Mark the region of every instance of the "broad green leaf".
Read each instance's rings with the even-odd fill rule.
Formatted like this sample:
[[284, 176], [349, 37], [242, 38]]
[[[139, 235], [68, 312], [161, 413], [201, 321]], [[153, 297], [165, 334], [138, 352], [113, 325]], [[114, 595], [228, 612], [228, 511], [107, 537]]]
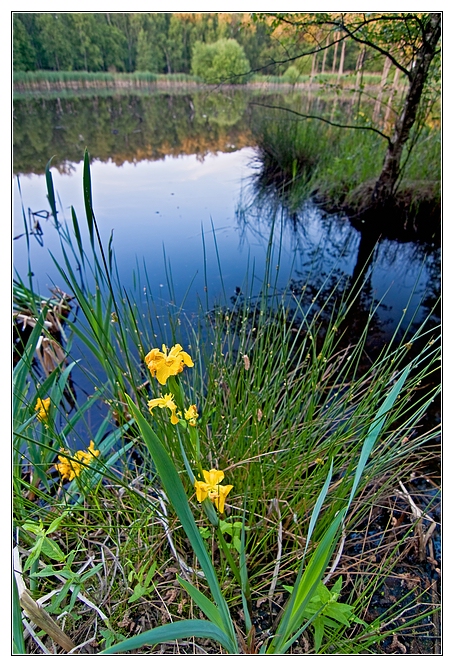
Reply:
[[30, 551], [30, 553], [25, 562], [24, 567], [23, 566], [24, 571], [28, 570], [35, 561], [38, 560], [41, 553], [42, 543], [44, 539], [44, 534], [38, 537], [37, 541]]
[[26, 522], [22, 525], [23, 529], [33, 533], [33, 534], [38, 535], [40, 534], [43, 535], [45, 534], [44, 529], [42, 523], [39, 524]]
[[320, 649], [324, 634], [325, 622], [322, 616], [317, 616], [319, 617], [315, 618], [312, 624], [314, 628], [314, 633], [315, 651], [318, 653]]
[[52, 539], [48, 537], [44, 537], [41, 548], [42, 553], [43, 553], [49, 558], [56, 561], [60, 562], [64, 562], [66, 556], [62, 551], [57, 543]]
[[225, 650], [232, 654], [238, 653], [238, 648], [226, 634], [216, 625], [210, 621], [198, 620], [183, 620], [161, 626], [145, 632], [110, 647], [101, 652], [100, 655], [105, 655], [117, 653], [124, 653], [128, 651], [135, 650], [147, 645], [152, 646], [164, 642], [191, 637], [213, 639], [223, 646]]
[[129, 604], [135, 601], [141, 597], [147, 592], [147, 588], [142, 585], [142, 584], [139, 583], [135, 585], [133, 594], [132, 594], [128, 600]]
[[205, 595], [189, 582], [183, 579], [177, 574], [177, 579], [182, 587], [184, 588], [208, 619], [222, 629], [223, 622], [218, 609]]

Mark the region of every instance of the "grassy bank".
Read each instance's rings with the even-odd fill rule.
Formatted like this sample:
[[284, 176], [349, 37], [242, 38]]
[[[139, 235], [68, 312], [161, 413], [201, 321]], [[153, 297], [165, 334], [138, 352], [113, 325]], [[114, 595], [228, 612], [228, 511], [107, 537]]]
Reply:
[[[208, 86], [202, 83], [198, 77], [179, 73], [163, 75], [150, 72], [117, 73], [109, 72], [61, 71], [42, 70], [25, 72], [17, 71], [13, 72], [13, 93], [43, 93], [60, 90], [84, 90], [111, 89], [115, 90], [170, 87], [178, 89], [184, 86], [190, 88], [219, 88], [219, 86]], [[330, 86], [350, 88], [354, 88], [356, 84], [356, 75], [346, 73], [340, 77], [330, 74], [319, 74], [314, 77], [301, 74], [296, 82], [285, 76], [276, 76], [255, 74], [251, 76], [246, 87], [259, 88], [279, 88], [285, 91], [309, 87], [319, 87]], [[362, 85], [366, 87], [374, 87], [380, 84], [380, 75], [368, 74], [363, 77]], [[222, 89], [232, 87], [230, 85], [221, 85]]]
[[[313, 108], [308, 109], [304, 117], [296, 117], [291, 113], [295, 106], [290, 101], [280, 109], [270, 108], [266, 116], [266, 102], [257, 115], [253, 128], [258, 146], [256, 192], [258, 197], [270, 195], [282, 196], [291, 210], [297, 210], [306, 197], [315, 196], [331, 210], [346, 209], [351, 212], [359, 209], [369, 188], [373, 186], [380, 173], [387, 147], [386, 139], [374, 130], [373, 105], [358, 113], [349, 101], [329, 102], [329, 108], [322, 113]], [[403, 168], [397, 191], [396, 199], [402, 203], [408, 217], [422, 209], [432, 227], [439, 227], [441, 186], [441, 132], [436, 117], [431, 123], [415, 130], [406, 147], [402, 161]], [[382, 127], [383, 132], [391, 132], [392, 118], [386, 127]], [[433, 212], [429, 216], [426, 208]]]
[[[436, 455], [437, 428], [422, 421], [438, 394], [438, 333], [427, 321], [386, 345], [374, 363], [364, 363], [367, 328], [353, 341], [347, 325], [357, 284], [337, 303], [277, 289], [275, 250], [280, 241], [271, 232], [265, 275], [258, 280], [248, 273], [235, 300], [215, 302], [206, 292], [197, 319], [186, 320], [178, 305], [164, 313], [158, 308], [145, 275], [136, 274], [137, 293], [127, 293], [119, 282], [113, 246], [101, 247], [92, 208], [89, 160], [85, 155], [84, 185], [88, 242], [74, 209], [70, 226], [57, 216], [51, 172], [47, 170], [48, 198], [61, 239], [64, 261], [59, 267], [63, 291], [50, 299], [34, 293], [32, 271], [15, 284], [15, 320], [23, 342], [14, 376], [14, 444], [13, 461], [16, 606], [14, 637], [16, 653], [77, 652], [202, 653], [388, 653], [396, 631], [402, 643], [416, 636], [429, 642], [438, 609], [436, 587], [430, 597], [424, 579], [399, 578], [399, 596], [385, 607], [377, 601], [411, 549], [417, 547], [421, 563], [434, 568], [437, 492], [427, 505], [416, 484]], [[81, 399], [70, 379], [76, 364], [94, 386], [89, 396]], [[100, 428], [92, 429], [91, 411], [98, 409], [104, 414]], [[76, 339], [83, 342], [87, 354], [72, 353]], [[26, 640], [18, 605], [27, 610]], [[379, 516], [383, 522], [378, 540], [373, 524]], [[36, 599], [48, 615], [32, 606]]]

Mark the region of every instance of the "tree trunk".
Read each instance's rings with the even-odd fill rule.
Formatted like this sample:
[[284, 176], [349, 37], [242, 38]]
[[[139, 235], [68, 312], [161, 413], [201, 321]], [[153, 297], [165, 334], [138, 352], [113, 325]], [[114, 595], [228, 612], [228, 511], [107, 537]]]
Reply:
[[382, 75], [379, 92], [376, 99], [373, 114], [373, 122], [377, 124], [379, 119], [382, 101], [383, 95], [386, 87], [387, 79], [390, 69], [391, 65], [391, 61], [389, 58], [385, 58], [384, 66], [383, 68]]
[[342, 45], [339, 68], [337, 81], [341, 81], [340, 80], [343, 74], [343, 70], [345, 57], [346, 41], [345, 39], [342, 44]]
[[312, 82], [313, 79], [317, 72], [317, 53], [313, 53], [312, 64], [310, 81]]
[[[334, 46], [334, 50], [332, 66], [332, 73], [335, 73], [336, 67], [337, 52], [338, 46], [338, 42], [336, 41]], [[337, 40], [338, 38], [339, 33], [335, 32], [337, 33], [334, 33], [334, 39]]]
[[422, 37], [422, 44], [415, 58], [414, 65], [408, 74], [410, 83], [402, 112], [395, 125], [393, 135], [388, 146], [381, 173], [375, 185], [372, 197], [372, 204], [383, 204], [392, 198], [400, 173], [400, 164], [404, 147], [408, 139], [415, 120], [429, 68], [434, 56], [441, 33], [441, 13], [432, 13]]
[[[386, 104], [386, 110], [384, 119], [383, 124], [383, 128], [386, 133], [388, 130], [388, 121], [390, 120], [390, 116], [392, 109], [392, 104], [396, 93], [398, 89], [398, 85], [400, 70], [396, 67], [394, 75], [393, 82], [390, 94]], [[390, 130], [391, 123], [390, 121], [389, 126]]]
[[322, 63], [321, 73], [324, 74], [325, 72], [326, 59], [327, 55], [330, 37], [330, 35], [328, 35], [325, 46], [326, 46], [323, 56]]
[[357, 103], [358, 105], [358, 111], [361, 95], [361, 85], [363, 74], [363, 70], [365, 58], [366, 49], [364, 45], [361, 49], [357, 59], [356, 66], [356, 71], [355, 92], [353, 97], [352, 106], [352, 111]]

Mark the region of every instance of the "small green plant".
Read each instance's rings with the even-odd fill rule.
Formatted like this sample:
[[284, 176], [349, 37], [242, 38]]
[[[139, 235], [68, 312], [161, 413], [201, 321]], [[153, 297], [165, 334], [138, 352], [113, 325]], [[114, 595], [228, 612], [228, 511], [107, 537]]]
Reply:
[[[246, 531], [250, 530], [250, 526], [244, 526], [243, 522], [239, 521], [232, 522], [219, 519], [219, 528], [223, 536], [226, 534], [230, 536], [231, 541], [227, 545], [236, 550], [239, 555], [241, 552], [241, 534], [243, 529]], [[212, 538], [212, 531], [207, 527], [200, 527], [200, 533], [204, 539], [209, 540]]]
[[128, 602], [131, 603], [137, 601], [140, 597], [147, 596], [154, 588], [152, 581], [158, 563], [153, 562], [151, 566], [147, 562], [142, 566], [137, 573], [133, 569], [128, 575], [128, 581], [130, 584], [136, 581], [133, 594], [129, 597]]
[[[360, 623], [366, 627], [370, 627], [354, 614], [354, 606], [337, 601], [342, 588], [342, 577], [339, 577], [331, 589], [328, 589], [324, 583], [320, 582], [317, 587], [315, 593], [309, 602], [303, 616], [311, 625], [314, 631], [314, 641], [315, 651], [318, 653], [321, 647], [326, 627], [339, 629], [343, 626], [349, 628], [351, 622]], [[291, 594], [293, 591], [293, 587], [284, 585], [284, 589]]]
[[[58, 577], [64, 583], [56, 593], [47, 609], [49, 613], [60, 614], [64, 612], [71, 613], [73, 609], [78, 596], [85, 588], [85, 583], [98, 572], [102, 569], [103, 565], [101, 563], [90, 568], [87, 572], [83, 573], [79, 571], [75, 573], [72, 569], [72, 565], [76, 555], [76, 551], [71, 551], [65, 559], [65, 562], [62, 568], [57, 568], [53, 565], [48, 565], [30, 575], [32, 578], [37, 579]], [[71, 591], [69, 600], [66, 599]]]

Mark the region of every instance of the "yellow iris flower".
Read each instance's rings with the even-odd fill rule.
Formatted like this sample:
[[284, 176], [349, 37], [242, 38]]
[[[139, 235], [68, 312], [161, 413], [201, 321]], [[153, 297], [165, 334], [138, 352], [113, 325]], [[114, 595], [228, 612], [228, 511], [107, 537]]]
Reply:
[[183, 371], [184, 366], [193, 367], [194, 365], [190, 355], [183, 351], [181, 344], [175, 344], [167, 354], [167, 348], [164, 344], [161, 351], [157, 348], [152, 349], [145, 357], [145, 361], [151, 373], [152, 377], [156, 377], [159, 383], [164, 385], [170, 376], [175, 375]]
[[44, 421], [48, 421], [50, 408], [51, 399], [49, 398], [42, 399], [38, 398], [34, 409], [38, 412], [37, 416], [38, 420], [42, 422]]
[[178, 424], [179, 420], [176, 411], [177, 411], [177, 407], [173, 400], [173, 394], [165, 394], [164, 397], [153, 399], [151, 399], [148, 403], [149, 410], [151, 414], [153, 409], [157, 407], [162, 408], [167, 408], [171, 410], [171, 417], [170, 419], [172, 424]]
[[[94, 457], [99, 456], [100, 451], [95, 449], [95, 444], [91, 439], [88, 451], [80, 450], [76, 452], [72, 461], [65, 456], [58, 456], [60, 463], [55, 464], [55, 467], [62, 477], [62, 480], [67, 479], [70, 481], [79, 476], [85, 466], [90, 464]], [[63, 453], [70, 453], [62, 450]]]
[[191, 426], [196, 426], [196, 421], [199, 415], [198, 414], [196, 405], [192, 405], [186, 410], [185, 411], [185, 418]]
[[233, 485], [220, 485], [220, 483], [224, 478], [224, 472], [216, 469], [212, 469], [209, 471], [202, 470], [205, 481], [195, 481], [194, 485], [196, 490], [196, 494], [198, 502], [203, 502], [208, 497], [215, 505], [218, 510], [221, 514], [224, 512], [224, 506], [226, 497], [233, 487]]

